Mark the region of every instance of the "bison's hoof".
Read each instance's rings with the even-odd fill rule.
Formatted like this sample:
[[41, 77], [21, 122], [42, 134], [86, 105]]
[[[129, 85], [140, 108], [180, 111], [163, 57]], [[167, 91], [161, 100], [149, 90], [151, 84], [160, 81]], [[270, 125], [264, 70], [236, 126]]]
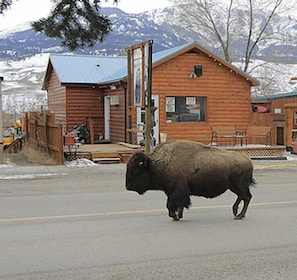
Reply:
[[234, 217], [234, 220], [240, 220], [244, 218], [244, 216], [238, 215]]
[[179, 218], [176, 212], [172, 211], [169, 211], [169, 217], [170, 217], [175, 221], [179, 221]]

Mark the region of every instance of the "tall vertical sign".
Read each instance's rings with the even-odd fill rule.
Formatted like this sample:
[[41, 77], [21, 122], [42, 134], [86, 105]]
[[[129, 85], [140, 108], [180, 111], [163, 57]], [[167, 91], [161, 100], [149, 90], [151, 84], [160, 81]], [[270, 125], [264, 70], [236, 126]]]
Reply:
[[144, 63], [143, 57], [142, 48], [134, 48], [132, 54], [133, 52], [133, 65], [132, 69], [133, 73], [132, 72], [133, 78], [133, 89], [134, 93], [133, 94], [134, 106], [138, 106], [143, 107], [144, 103], [144, 93], [143, 80], [144, 82], [143, 73], [144, 68], [143, 65], [143, 61]]
[[141, 107], [145, 107], [145, 146], [146, 152], [150, 152], [152, 147], [151, 134], [151, 102], [152, 66], [152, 45], [153, 41], [150, 40], [127, 48], [128, 56], [128, 94], [132, 101], [132, 106]]

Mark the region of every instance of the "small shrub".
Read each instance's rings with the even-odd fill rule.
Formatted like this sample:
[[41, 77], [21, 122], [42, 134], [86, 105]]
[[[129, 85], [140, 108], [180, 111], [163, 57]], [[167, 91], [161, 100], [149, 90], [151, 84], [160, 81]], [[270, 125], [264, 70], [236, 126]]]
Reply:
[[38, 165], [56, 165], [57, 163], [51, 156], [37, 147], [31, 147], [30, 145], [26, 144], [25, 144], [22, 149], [19, 153], [24, 156], [25, 156], [29, 163], [35, 164]]

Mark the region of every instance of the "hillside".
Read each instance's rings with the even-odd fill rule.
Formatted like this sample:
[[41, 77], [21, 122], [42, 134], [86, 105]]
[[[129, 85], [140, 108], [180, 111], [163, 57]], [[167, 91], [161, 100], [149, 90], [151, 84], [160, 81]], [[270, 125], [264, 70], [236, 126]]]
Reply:
[[[61, 47], [59, 41], [34, 32], [28, 23], [9, 30], [0, 30], [0, 76], [5, 77], [2, 86], [4, 110], [12, 112], [23, 111], [46, 102], [45, 92], [40, 91], [45, 69], [47, 64], [49, 53], [68, 53], [67, 49]], [[125, 54], [125, 48], [142, 41], [153, 40], [153, 52], [157, 52], [162, 50], [180, 45], [193, 40], [203, 45], [203, 42], [199, 42], [199, 33], [192, 32], [179, 28], [175, 20], [175, 7], [158, 9], [138, 14], [128, 14], [117, 8], [103, 8], [103, 13], [107, 15], [113, 23], [113, 30], [102, 44], [97, 44], [92, 48], [76, 51], [75, 53], [102, 55], [114, 55]], [[294, 86], [289, 83], [291, 77], [297, 75], [297, 69], [295, 65], [297, 58], [296, 36], [297, 32], [297, 20], [289, 16], [278, 16], [272, 31], [277, 32], [282, 31], [283, 35], [290, 40], [261, 43], [253, 59], [253, 66], [273, 61], [265, 69], [265, 73], [257, 71], [253, 72], [253, 76], [261, 81], [261, 77], [266, 76], [270, 78], [269, 80], [271, 92], [264, 92], [260, 87], [256, 94], [272, 94], [276, 92], [284, 92], [293, 90]], [[238, 57], [241, 46], [240, 41], [235, 40], [233, 48], [239, 62], [242, 58]], [[214, 44], [212, 51], [219, 54], [216, 46]]]

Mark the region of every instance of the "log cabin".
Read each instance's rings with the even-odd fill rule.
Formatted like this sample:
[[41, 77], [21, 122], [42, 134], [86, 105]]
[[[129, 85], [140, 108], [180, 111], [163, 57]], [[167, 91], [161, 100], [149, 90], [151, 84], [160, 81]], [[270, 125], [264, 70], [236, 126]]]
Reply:
[[[167, 140], [186, 139], [209, 144], [211, 137], [211, 126], [230, 125], [244, 128], [251, 124], [251, 90], [253, 86], [258, 86], [259, 82], [247, 74], [195, 42], [192, 42], [181, 46], [154, 53], [152, 57], [152, 96], [156, 110], [154, 112], [155, 118], [154, 136], [158, 144], [161, 135], [166, 135]], [[74, 126], [82, 123], [87, 124], [91, 119], [93, 134], [93, 142], [100, 137], [113, 142], [125, 142], [133, 144], [137, 144], [143, 139], [143, 135], [140, 131], [144, 124], [144, 112], [142, 108], [131, 106], [132, 102], [127, 94], [127, 57], [123, 56], [114, 57], [90, 55], [71, 55], [51, 54], [48, 63], [42, 89], [46, 90], [48, 95], [48, 109], [55, 113], [57, 120], [65, 125], [66, 132], [72, 130]], [[136, 132], [132, 133], [134, 127]]]
[[297, 152], [297, 90], [294, 90], [290, 92], [266, 96], [260, 96], [252, 98], [252, 111], [254, 111], [256, 115], [262, 115], [261, 113], [257, 112], [259, 108], [267, 108], [267, 115], [265, 112], [266, 118], [261, 116], [261, 120], [269, 118], [272, 119], [276, 127], [276, 144], [281, 145], [285, 145], [289, 149], [295, 149], [295, 152]]

